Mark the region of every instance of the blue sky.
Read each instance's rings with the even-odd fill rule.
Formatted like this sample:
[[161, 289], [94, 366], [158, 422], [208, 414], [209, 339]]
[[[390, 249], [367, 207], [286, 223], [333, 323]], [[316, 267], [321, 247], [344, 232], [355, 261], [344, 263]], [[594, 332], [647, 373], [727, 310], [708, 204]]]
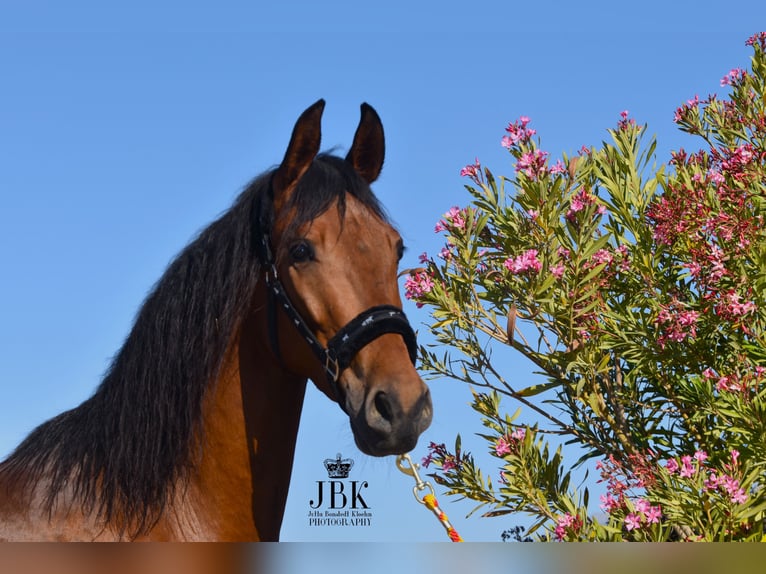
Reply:
[[[424, 251], [436, 253], [442, 245], [432, 226], [448, 208], [468, 202], [458, 170], [477, 157], [497, 173], [510, 173], [511, 164], [499, 141], [508, 122], [527, 114], [551, 156], [599, 143], [624, 109], [659, 138], [658, 157], [664, 162], [670, 149], [697, 144], [674, 130], [673, 109], [694, 95], [721, 92], [719, 80], [730, 68], [749, 65], [748, 36], [764, 27], [766, 11], [762, 1], [748, 0], [735, 4], [704, 2], [451, 2], [294, 2], [133, 2], [117, 6], [105, 2], [6, 0], [0, 3], [0, 223], [0, 456], [5, 456], [34, 426], [88, 397], [121, 344], [142, 301], [169, 262], [197, 232], [227, 208], [249, 179], [280, 161], [296, 118], [311, 102], [325, 97], [323, 147], [347, 150], [358, 120], [359, 104], [366, 100], [378, 110], [386, 129], [387, 153], [383, 175], [374, 187], [408, 243], [407, 267]], [[392, 459], [372, 459], [358, 453], [341, 410], [311, 388], [307, 396], [282, 536], [286, 540], [441, 541], [445, 534], [432, 516], [412, 499], [410, 479], [396, 470]], [[355, 531], [308, 527], [308, 503], [323, 473], [322, 460], [339, 452], [356, 459], [355, 478], [368, 481], [373, 526]], [[423, 457], [428, 441], [451, 442], [458, 431], [470, 442], [479, 425], [468, 407], [469, 389], [449, 381], [432, 382], [436, 417], [413, 455]], [[471, 505], [453, 504], [441, 494], [441, 503], [466, 540], [495, 541], [515, 520], [464, 518]], [[505, 351], [497, 353], [516, 378], [532, 378], [531, 367]], [[405, 310], [417, 326], [428, 321], [428, 315], [407, 302]]]

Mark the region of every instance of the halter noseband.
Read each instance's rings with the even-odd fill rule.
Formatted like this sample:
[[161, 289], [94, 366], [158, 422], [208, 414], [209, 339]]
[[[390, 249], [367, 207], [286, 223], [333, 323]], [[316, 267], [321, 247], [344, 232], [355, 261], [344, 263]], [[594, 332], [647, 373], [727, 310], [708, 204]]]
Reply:
[[271, 249], [269, 232], [262, 228], [256, 244], [260, 260], [266, 268], [265, 279], [269, 297], [268, 310], [269, 335], [274, 353], [281, 359], [277, 333], [277, 304], [281, 307], [323, 366], [329, 383], [341, 408], [345, 411], [338, 382], [341, 374], [350, 364], [357, 353], [365, 346], [377, 338], [387, 333], [399, 334], [404, 338], [412, 364], [416, 362], [418, 348], [415, 334], [402, 310], [392, 305], [380, 305], [371, 307], [358, 315], [338, 331], [328, 342], [326, 348], [321, 344], [292, 303], [279, 278], [274, 257]]

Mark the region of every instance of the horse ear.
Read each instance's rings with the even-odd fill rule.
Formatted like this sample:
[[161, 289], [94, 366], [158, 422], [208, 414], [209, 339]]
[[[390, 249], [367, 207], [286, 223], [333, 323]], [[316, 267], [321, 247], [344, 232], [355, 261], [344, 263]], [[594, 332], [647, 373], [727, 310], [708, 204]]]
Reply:
[[381, 121], [376, 111], [366, 103], [362, 103], [361, 108], [361, 119], [355, 134], [352, 146], [346, 158], [367, 183], [371, 183], [377, 179], [383, 166], [385, 151], [384, 133]]
[[274, 174], [273, 186], [275, 194], [279, 194], [295, 185], [306, 172], [320, 149], [321, 135], [321, 118], [325, 105], [325, 101], [320, 99], [302, 113], [296, 122], [284, 159]]

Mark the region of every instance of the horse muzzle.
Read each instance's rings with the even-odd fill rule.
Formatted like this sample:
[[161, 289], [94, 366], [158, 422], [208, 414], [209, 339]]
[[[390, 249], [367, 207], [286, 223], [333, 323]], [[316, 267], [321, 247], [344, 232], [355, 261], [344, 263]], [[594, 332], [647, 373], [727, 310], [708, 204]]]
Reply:
[[414, 449], [421, 434], [431, 423], [433, 410], [430, 393], [423, 383], [419, 381], [424, 391], [417, 399], [408, 406], [403, 405], [400, 397], [397, 393], [380, 390], [369, 392], [357, 415], [349, 418], [357, 447], [366, 454], [373, 456], [383, 456], [406, 453]]

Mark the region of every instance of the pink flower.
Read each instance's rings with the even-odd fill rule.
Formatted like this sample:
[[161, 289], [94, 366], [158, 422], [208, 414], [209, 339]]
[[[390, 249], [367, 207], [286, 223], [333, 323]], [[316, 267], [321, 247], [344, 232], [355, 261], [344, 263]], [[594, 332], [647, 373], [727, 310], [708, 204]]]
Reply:
[[706, 490], [716, 490], [719, 485], [719, 480], [717, 476], [714, 471], [711, 471], [707, 479], [704, 481], [703, 485]]
[[629, 531], [640, 528], [641, 524], [641, 519], [639, 515], [635, 513], [629, 513], [625, 518], [624, 525], [625, 523], [625, 528]]
[[670, 474], [674, 474], [678, 471], [680, 467], [675, 459], [669, 459], [666, 463], [666, 468]]
[[650, 507], [650, 503], [645, 499], [638, 499], [635, 503], [635, 507], [637, 512], [644, 514], [648, 511]]
[[731, 494], [731, 501], [736, 504], [743, 504], [748, 501], [748, 496], [743, 489], [740, 488], [735, 492]]
[[606, 512], [611, 513], [615, 509], [620, 507], [619, 501], [612, 496], [610, 493], [600, 495], [600, 502], [601, 500], [600, 508]]
[[497, 440], [495, 447], [495, 452], [497, 456], [501, 457], [507, 454], [510, 454], [511, 450], [509, 443], [502, 437]]
[[554, 165], [549, 168], [549, 173], [553, 175], [561, 174], [565, 172], [566, 170], [564, 165], [561, 160], [562, 159], [558, 159]]
[[589, 190], [583, 188], [570, 200], [570, 208], [565, 217], [571, 221], [576, 213], [582, 211], [588, 205], [595, 201], [595, 197], [591, 194]]
[[557, 278], [561, 278], [564, 274], [565, 268], [563, 264], [558, 264], [556, 265], [555, 265], [550, 268], [550, 272]]
[[746, 42], [746, 46], [754, 46], [758, 45], [762, 51], [766, 51], [766, 32], [758, 32], [749, 38]]
[[739, 68], [735, 68], [730, 70], [728, 74], [721, 79], [720, 84], [721, 86], [734, 85], [741, 78], [747, 73], [745, 71]]
[[697, 311], [690, 310], [688, 311], [684, 311], [678, 314], [678, 323], [682, 326], [689, 327], [695, 325], [698, 319], [699, 315]]
[[511, 433], [511, 438], [516, 441], [523, 441], [526, 436], [526, 430], [523, 428], [517, 428]]
[[464, 230], [466, 222], [464, 217], [465, 213], [464, 211], [455, 206], [453, 206], [445, 216], [450, 223], [451, 223], [453, 227], [459, 230]]
[[520, 143], [528, 142], [532, 136], [536, 134], [536, 131], [532, 129], [527, 129], [530, 119], [525, 116], [521, 116], [518, 121], [509, 124], [505, 131], [509, 134], [503, 137], [501, 141], [502, 146], [508, 149]]
[[708, 172], [708, 177], [711, 183], [718, 185], [725, 183], [725, 179], [723, 175], [719, 172], [713, 169]]
[[729, 290], [722, 296], [720, 301], [715, 306], [716, 313], [729, 320], [735, 320], [738, 318], [756, 311], [756, 305], [751, 301], [742, 302], [741, 296], [733, 290]]
[[735, 390], [736, 386], [730, 385], [730, 376], [721, 376], [718, 380], [716, 384], [716, 390], [720, 391], [729, 390]]
[[740, 488], [739, 480], [725, 474], [720, 480], [719, 484], [728, 494], [733, 495], [739, 492]]
[[618, 128], [621, 130], [626, 130], [630, 126], [635, 125], [635, 120], [631, 119], [628, 119], [629, 111], [625, 110], [620, 113], [621, 118], [618, 123]]
[[683, 120], [690, 110], [695, 109], [699, 106], [700, 100], [697, 94], [693, 99], [687, 100], [686, 104], [676, 109], [674, 116], [674, 122], [678, 123]]
[[[412, 274], [407, 278], [404, 284], [406, 298], [412, 300], [416, 300], [432, 290], [434, 285], [432, 278], [425, 270]], [[424, 305], [421, 301], [416, 301], [416, 306], [420, 308]]]
[[661, 334], [657, 341], [661, 347], [665, 346], [667, 341], [682, 342], [688, 337], [696, 337], [696, 326], [699, 316], [699, 312], [692, 310], [679, 310], [681, 303], [674, 301], [669, 305], [663, 307], [659, 313], [655, 322], [661, 329]]
[[655, 506], [651, 505], [649, 501], [645, 499], [640, 499], [635, 502], [636, 513], [639, 515], [638, 518], [643, 518], [647, 523], [652, 524], [659, 522], [661, 515], [661, 508], [659, 505]]
[[531, 179], [537, 179], [538, 177], [546, 172], [545, 166], [548, 153], [540, 150], [534, 150], [525, 153], [520, 156], [518, 160], [515, 168], [517, 172], [521, 172]]
[[613, 260], [613, 254], [609, 250], [605, 249], [600, 249], [591, 257], [591, 261], [594, 266], [605, 265], [610, 264]]
[[576, 533], [578, 532], [582, 525], [581, 519], [566, 512], [565, 514], [557, 518], [556, 526], [554, 532], [556, 539], [560, 541], [566, 537], [568, 529]]
[[699, 463], [703, 463], [708, 457], [707, 453], [704, 451], [699, 450], [694, 453], [694, 459], [698, 461]]
[[681, 478], [688, 478], [693, 476], [696, 474], [696, 470], [692, 464], [692, 459], [690, 455], [685, 455], [681, 457], [682, 464], [682, 468], [679, 474]]
[[648, 510], [645, 513], [645, 518], [648, 524], [654, 524], [659, 523], [660, 519], [662, 515], [660, 505], [650, 506]]
[[515, 274], [531, 270], [538, 273], [542, 268], [542, 264], [537, 257], [538, 253], [537, 249], [530, 249], [523, 254], [515, 258], [508, 258], [503, 264], [505, 268]]
[[478, 158], [475, 158], [475, 163], [467, 165], [461, 169], [460, 174], [461, 177], [469, 177], [475, 179], [481, 172], [481, 167]]
[[443, 219], [438, 222], [434, 229], [436, 233], [449, 230], [451, 228], [461, 231], [465, 229], [466, 223], [466, 210], [462, 210], [456, 206], [452, 206], [448, 212], [444, 214]]

